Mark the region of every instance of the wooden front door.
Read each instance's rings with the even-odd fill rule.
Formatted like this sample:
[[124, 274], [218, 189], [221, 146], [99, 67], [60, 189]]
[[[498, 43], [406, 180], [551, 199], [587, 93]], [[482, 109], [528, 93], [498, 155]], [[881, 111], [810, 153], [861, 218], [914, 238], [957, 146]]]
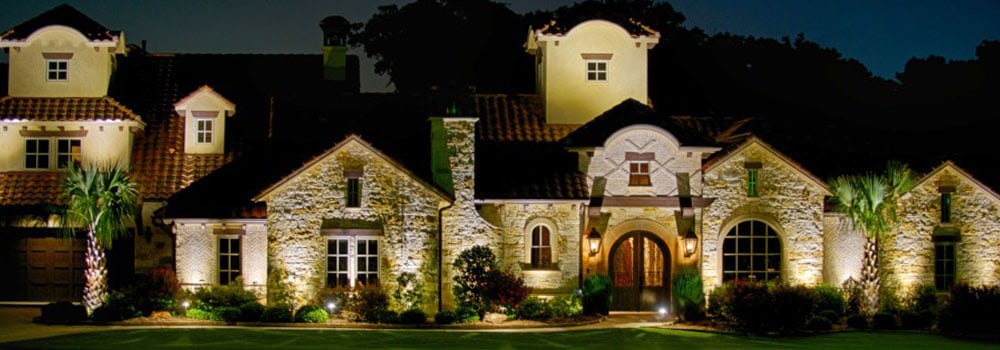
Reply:
[[627, 234], [614, 243], [610, 252], [610, 262], [609, 269], [613, 284], [613, 292], [612, 309], [617, 310], [642, 311], [654, 311], [661, 307], [669, 304], [669, 264], [670, 260], [669, 251], [661, 240], [651, 233], [638, 231]]

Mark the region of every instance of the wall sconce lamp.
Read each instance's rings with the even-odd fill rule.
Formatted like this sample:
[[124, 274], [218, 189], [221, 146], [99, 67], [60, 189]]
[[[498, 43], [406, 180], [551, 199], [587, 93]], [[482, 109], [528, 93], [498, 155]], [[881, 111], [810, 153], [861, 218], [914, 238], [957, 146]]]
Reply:
[[587, 237], [589, 243], [590, 251], [590, 255], [597, 255], [600, 247], [601, 236], [599, 232], [594, 228], [590, 232]]
[[688, 257], [692, 256], [695, 252], [696, 247], [698, 242], [698, 238], [693, 229], [693, 228], [688, 230], [688, 231], [684, 236], [683, 240], [685, 245], [685, 256]]

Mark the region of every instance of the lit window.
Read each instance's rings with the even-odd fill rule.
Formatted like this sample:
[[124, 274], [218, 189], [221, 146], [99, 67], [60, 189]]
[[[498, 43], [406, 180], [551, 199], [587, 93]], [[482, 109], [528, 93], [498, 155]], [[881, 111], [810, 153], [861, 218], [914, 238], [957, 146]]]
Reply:
[[349, 262], [349, 250], [348, 252], [349, 240], [346, 238], [341, 238], [337, 239], [332, 239], [328, 240], [327, 261], [327, 287], [346, 287], [350, 285], [348, 260]]
[[607, 67], [608, 62], [603, 60], [598, 60], [594, 61], [586, 61], [587, 71], [587, 81], [607, 81], [608, 76]]
[[746, 182], [747, 190], [747, 197], [756, 197], [759, 195], [758, 190], [758, 173], [759, 169], [753, 168], [749, 168], [747, 171], [747, 184]]
[[951, 223], [951, 192], [942, 192], [940, 200], [941, 208], [941, 223]]
[[226, 285], [230, 283], [240, 276], [240, 241], [239, 237], [223, 237], [219, 239], [219, 285]]
[[81, 139], [57, 139], [57, 164], [58, 168], [67, 168], [71, 164], [80, 165], [81, 153]]
[[378, 240], [373, 238], [371, 239], [365, 239], [359, 238], [357, 241], [357, 269], [356, 284], [362, 286], [375, 286], [379, 285]]
[[214, 123], [212, 119], [197, 119], [197, 143], [202, 144], [211, 144], [213, 141], [213, 125]]
[[955, 241], [935, 241], [935, 287], [939, 290], [949, 290], [955, 283], [956, 272]]
[[68, 80], [68, 60], [47, 60], [47, 80], [52, 81], [64, 81]]
[[630, 162], [630, 167], [629, 186], [650, 186], [651, 184], [649, 170], [649, 162]]
[[[379, 256], [378, 237], [332, 237], [328, 240], [327, 249], [327, 287], [352, 287], [375, 286], [379, 285]], [[354, 247], [353, 251], [348, 248]]]
[[539, 225], [532, 228], [531, 241], [531, 266], [534, 268], [547, 268], [551, 267], [552, 261], [552, 253], [550, 239], [550, 231], [548, 227], [543, 225]]
[[347, 178], [346, 203], [346, 207], [351, 208], [356, 208], [360, 207], [361, 190], [361, 185], [360, 178]]
[[775, 230], [764, 222], [755, 220], [749, 220], [740, 223], [729, 231], [723, 242], [723, 281], [737, 280], [758, 281], [780, 280], [781, 274], [782, 249], [780, 240]]
[[48, 139], [27, 139], [25, 145], [25, 169], [48, 169], [49, 167], [50, 148]]

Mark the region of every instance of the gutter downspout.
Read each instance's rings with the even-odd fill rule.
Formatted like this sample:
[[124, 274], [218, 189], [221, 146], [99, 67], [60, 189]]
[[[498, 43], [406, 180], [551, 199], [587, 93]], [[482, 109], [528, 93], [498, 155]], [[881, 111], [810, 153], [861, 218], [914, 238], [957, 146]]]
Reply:
[[438, 209], [438, 220], [437, 224], [438, 232], [438, 250], [437, 248], [438, 258], [438, 312], [443, 311], [443, 211], [452, 208], [454, 205], [453, 201], [446, 206]]

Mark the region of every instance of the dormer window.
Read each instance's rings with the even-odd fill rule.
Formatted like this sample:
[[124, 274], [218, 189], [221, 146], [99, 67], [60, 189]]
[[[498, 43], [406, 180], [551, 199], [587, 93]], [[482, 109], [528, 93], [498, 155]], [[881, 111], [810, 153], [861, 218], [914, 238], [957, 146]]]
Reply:
[[211, 119], [197, 119], [197, 143], [202, 144], [209, 144], [213, 143], [213, 127], [214, 121]]
[[47, 73], [46, 71], [48, 81], [68, 81], [68, 65], [69, 61], [64, 59], [51, 59], [46, 61], [47, 69]]
[[587, 74], [587, 81], [592, 82], [606, 82], [608, 79], [608, 60], [590, 60], [586, 62]]

